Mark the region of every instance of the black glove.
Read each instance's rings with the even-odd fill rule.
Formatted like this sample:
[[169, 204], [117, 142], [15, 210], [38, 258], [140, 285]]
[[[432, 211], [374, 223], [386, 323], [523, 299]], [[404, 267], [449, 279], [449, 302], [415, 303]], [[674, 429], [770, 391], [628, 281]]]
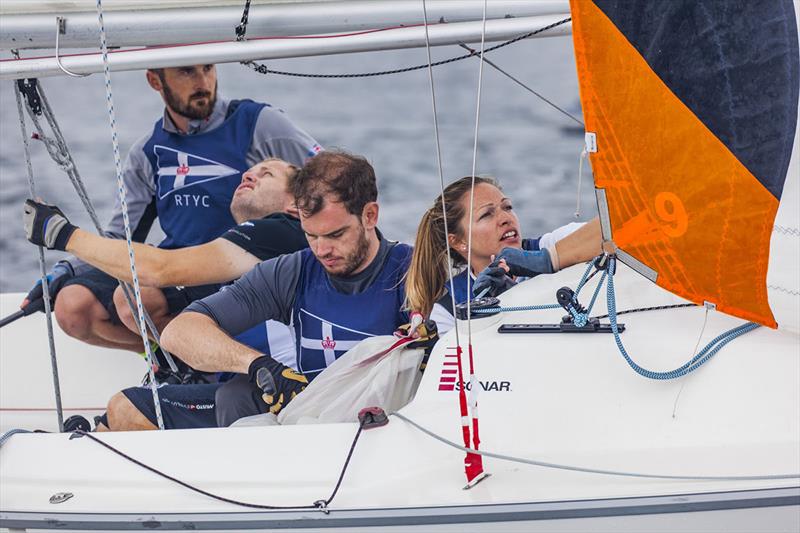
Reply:
[[248, 371], [249, 380], [262, 391], [262, 398], [269, 408], [269, 412], [277, 415], [281, 409], [308, 386], [308, 381], [304, 375], [296, 372], [289, 367], [278, 362], [269, 356], [263, 355], [251, 362]]
[[72, 233], [78, 228], [70, 223], [62, 211], [56, 206], [46, 204], [27, 199], [24, 206], [23, 221], [27, 239], [32, 243], [54, 250], [65, 251], [67, 243]]
[[[473, 297], [486, 296], [497, 296], [514, 286], [515, 282], [503, 267], [499, 266], [494, 261], [492, 264], [479, 273], [473, 285]], [[489, 292], [484, 292], [487, 288]]]
[[[67, 261], [61, 261], [56, 263], [47, 275], [49, 294], [51, 302], [51, 309], [54, 304], [56, 296], [67, 281], [74, 277], [74, 272], [72, 267]], [[23, 304], [22, 308], [26, 311], [26, 315], [36, 311], [44, 311], [43, 286], [40, 278], [27, 295]]]
[[[479, 274], [473, 288], [473, 295], [478, 296], [489, 287], [488, 296], [496, 296], [506, 291], [515, 284], [511, 276], [533, 277], [543, 273], [553, 273], [554, 269], [550, 255], [546, 249], [531, 251], [507, 247], [502, 250], [491, 264]], [[500, 266], [500, 261], [504, 261], [508, 268], [507, 270]]]

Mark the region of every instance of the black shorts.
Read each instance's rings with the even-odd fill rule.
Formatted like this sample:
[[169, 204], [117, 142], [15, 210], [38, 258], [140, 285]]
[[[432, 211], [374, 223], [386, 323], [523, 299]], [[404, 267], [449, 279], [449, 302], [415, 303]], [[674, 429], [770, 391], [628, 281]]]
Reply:
[[[64, 286], [79, 285], [86, 287], [103, 306], [109, 314], [113, 325], [122, 325], [113, 300], [113, 293], [119, 285], [119, 281], [113, 277], [98, 269], [92, 268], [85, 273], [74, 277], [67, 281]], [[176, 315], [192, 302], [206, 297], [220, 290], [222, 284], [211, 284], [191, 287], [167, 287], [161, 289], [165, 297], [170, 315]]]
[[[158, 388], [160, 406], [165, 429], [181, 429], [217, 427], [215, 399], [216, 392], [221, 383], [205, 384], [163, 385]], [[154, 405], [152, 391], [149, 386], [127, 388], [122, 391], [131, 403], [154, 425], [158, 426]]]
[[121, 325], [113, 300], [113, 294], [119, 283], [117, 279], [96, 268], [93, 268], [80, 275], [73, 277], [64, 284], [64, 288], [71, 285], [79, 285], [88, 289], [103, 306], [109, 314], [112, 324], [117, 325]]
[[168, 307], [168, 311], [170, 315], [176, 315], [188, 306], [192, 302], [206, 297], [219, 291], [223, 285], [220, 284], [211, 284], [207, 285], [186, 287], [167, 287], [161, 289], [166, 299]]

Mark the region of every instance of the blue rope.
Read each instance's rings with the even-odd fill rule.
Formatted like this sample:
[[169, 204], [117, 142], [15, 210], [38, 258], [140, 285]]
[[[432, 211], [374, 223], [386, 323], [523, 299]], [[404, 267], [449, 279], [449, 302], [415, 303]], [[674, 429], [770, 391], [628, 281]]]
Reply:
[[608, 270], [604, 271], [598, 284], [593, 295], [589, 305], [587, 309], [587, 315], [590, 314], [602, 287], [606, 279], [607, 275], [607, 271]]
[[[543, 304], [539, 305], [504, 307], [501, 306], [483, 309], [472, 309], [472, 312], [478, 314], [489, 314], [501, 312], [531, 311], [562, 308], [560, 304]], [[593, 260], [588, 266], [579, 282], [574, 296], [573, 301], [577, 301], [578, 294], [589, 278], [594, 264]], [[599, 291], [599, 285], [595, 292], [590, 309], [594, 302]], [[602, 284], [605, 277], [605, 272], [599, 283]], [[586, 321], [589, 320], [587, 315]]]
[[589, 279], [594, 266], [594, 259], [588, 263], [587, 267], [578, 284], [574, 292], [574, 296], [573, 300], [577, 302], [577, 297], [582, 289]]
[[617, 323], [617, 318], [613, 277], [615, 272], [616, 262], [615, 258], [610, 258], [608, 269], [607, 302], [611, 327], [618, 349], [631, 368], [640, 375], [647, 378], [657, 380], [666, 380], [678, 378], [691, 373], [709, 360], [727, 344], [736, 338], [761, 326], [754, 323], [746, 323], [723, 333], [712, 340], [690, 360], [682, 366], [670, 371], [661, 372], [653, 371], [643, 368], [633, 361], [626, 351], [620, 338]]
[[535, 310], [540, 310], [560, 308], [560, 304], [543, 304], [541, 305], [520, 306], [510, 307], [496, 307], [481, 309], [472, 309], [472, 312], [478, 314], [486, 314], [502, 312], [530, 311]]
[[0, 448], [10, 439], [10, 437], [16, 434], [33, 433], [33, 432], [28, 430], [22, 429], [12, 429], [0, 436]]
[[[575, 306], [569, 305], [569, 311], [576, 326], [581, 327], [588, 323], [590, 313], [595, 303], [603, 285], [607, 281], [607, 303], [609, 320], [616, 344], [621, 354], [632, 369], [640, 375], [647, 378], [657, 380], [668, 380], [678, 378], [693, 372], [713, 357], [727, 344], [738, 337], [761, 326], [751, 322], [740, 325], [719, 335], [712, 340], [685, 364], [673, 370], [661, 372], [646, 369], [634, 362], [625, 349], [619, 335], [613, 276], [616, 268], [616, 259], [609, 256], [609, 263], [607, 268], [603, 273], [595, 289], [588, 308], [584, 313], [578, 312]], [[477, 314], [486, 314], [502, 312], [529, 311], [561, 308], [559, 304], [536, 305], [507, 307], [497, 307], [471, 310]], [[595, 264], [593, 260], [588, 266], [578, 284], [573, 297], [573, 303], [577, 304], [577, 297], [580, 291], [586, 284], [590, 278], [590, 274]]]

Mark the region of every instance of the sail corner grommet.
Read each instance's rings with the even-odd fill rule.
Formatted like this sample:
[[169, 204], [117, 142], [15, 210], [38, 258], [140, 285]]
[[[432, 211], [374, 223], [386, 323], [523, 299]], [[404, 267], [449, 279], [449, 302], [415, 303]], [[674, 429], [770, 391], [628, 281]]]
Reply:
[[597, 136], [596, 132], [590, 132], [586, 131], [584, 138], [585, 146], [585, 151], [588, 153], [597, 153], [598, 150], [597, 145]]

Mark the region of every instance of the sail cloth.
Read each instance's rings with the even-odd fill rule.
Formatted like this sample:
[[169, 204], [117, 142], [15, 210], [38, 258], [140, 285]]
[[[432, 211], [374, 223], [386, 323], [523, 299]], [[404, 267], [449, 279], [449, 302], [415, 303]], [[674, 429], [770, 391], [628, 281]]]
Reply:
[[398, 343], [398, 338], [391, 336], [378, 336], [365, 339], [333, 362], [276, 416], [270, 413], [246, 417], [235, 422], [235, 426], [281, 425], [320, 423], [358, 422], [358, 412], [365, 407], [381, 407], [387, 413], [392, 413], [403, 407], [413, 398], [422, 376], [420, 368], [424, 355], [424, 350], [420, 348], [408, 348]]
[[772, 327], [777, 326], [768, 302], [766, 281], [771, 237], [793, 147], [798, 111], [798, 35], [792, 0], [737, 2], [718, 0], [672, 0], [665, 2], [606, 0], [571, 0], [574, 44], [586, 131], [596, 133], [597, 152], [590, 155], [598, 198], [606, 197], [607, 213], [600, 209], [615, 244], [622, 259], [669, 291], [700, 304], [710, 302], [720, 311]]

